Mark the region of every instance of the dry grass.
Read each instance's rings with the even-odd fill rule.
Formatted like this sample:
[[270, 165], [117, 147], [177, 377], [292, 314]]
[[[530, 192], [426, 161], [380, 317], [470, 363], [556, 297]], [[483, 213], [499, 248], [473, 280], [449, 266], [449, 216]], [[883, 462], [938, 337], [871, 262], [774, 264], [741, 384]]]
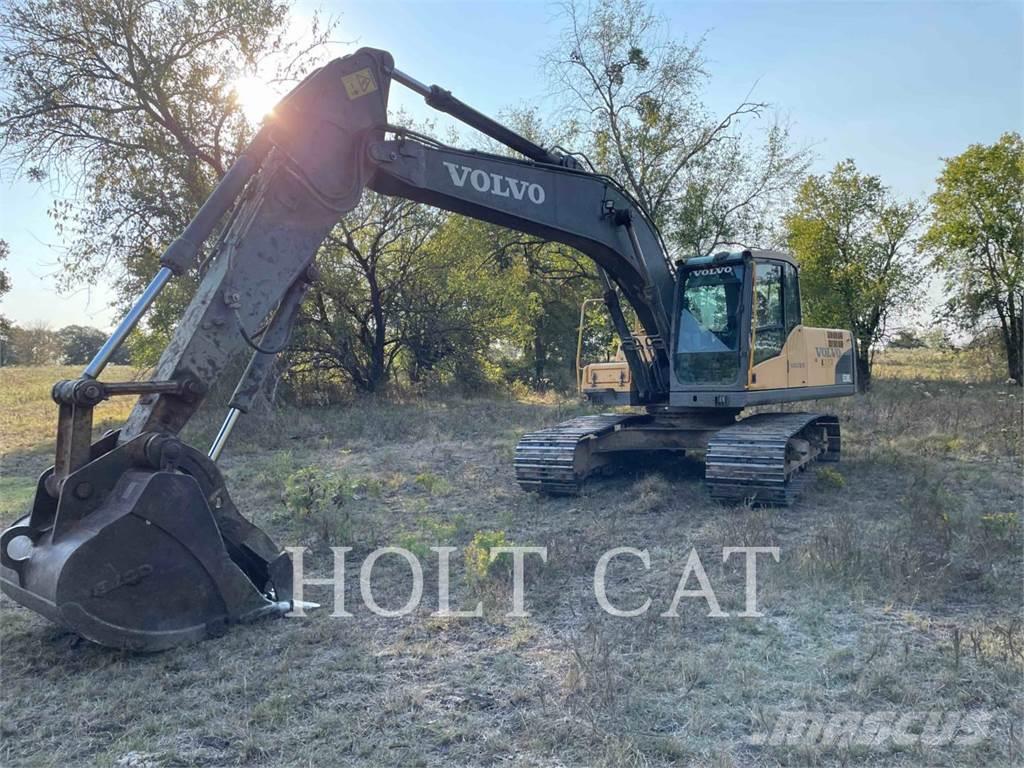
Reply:
[[[819, 406], [841, 414], [845, 459], [792, 510], [725, 508], [710, 503], [701, 487], [699, 463], [687, 461], [649, 473], [626, 473], [594, 485], [578, 498], [545, 500], [519, 492], [512, 479], [510, 459], [519, 434], [579, 412], [576, 405], [492, 400], [366, 402], [354, 407], [287, 411], [243, 426], [223, 461], [235, 501], [283, 545], [306, 545], [310, 571], [326, 572], [331, 543], [353, 546], [347, 573], [349, 619], [333, 619], [323, 610], [306, 620], [276, 620], [237, 628], [223, 638], [153, 656], [135, 656], [86, 645], [3, 599], [3, 765], [301, 766], [380, 765], [694, 766], [799, 765], [1013, 765], [1019, 758], [1024, 633], [1021, 626], [1021, 391], [946, 378], [919, 382], [882, 377], [869, 395]], [[895, 748], [889, 751], [751, 746], [746, 738], [772, 722], [776, 712], [796, 708], [825, 712], [940, 709], [993, 712], [992, 736], [978, 747]], [[485, 619], [436, 619], [436, 568], [427, 556], [431, 545], [469, 546], [495, 534], [515, 543], [548, 546], [548, 564], [527, 561], [527, 619], [506, 618], [511, 592], [506, 568], [466, 575], [459, 558], [453, 561], [455, 607], [484, 603]], [[358, 567], [370, 548], [397, 543], [423, 556], [427, 584], [420, 610], [400, 620], [374, 616], [358, 602]], [[759, 563], [759, 603], [765, 619], [709, 619], [702, 600], [683, 600], [679, 618], [663, 618], [691, 547], [697, 547], [724, 610], [741, 611], [745, 588], [739, 563], [721, 564], [722, 546], [779, 545], [781, 563]], [[651, 571], [625, 559], [609, 569], [609, 595], [623, 607], [653, 601], [643, 619], [616, 619], [599, 611], [592, 594], [593, 567], [601, 551], [620, 544], [650, 549]], [[26, 407], [21, 429], [4, 432], [8, 465], [27, 469], [3, 480], [29, 484], [46, 459], [31, 453], [53, 426]], [[287, 480], [309, 466], [343, 490], [337, 508], [289, 512], [284, 499]], [[394, 608], [408, 596], [408, 571], [382, 562], [373, 584], [376, 600]], [[43, 404], [46, 383], [18, 371], [24, 398]], [[213, 412], [191, 428], [190, 439], [205, 445], [218, 420]]]
[[[53, 443], [57, 420], [57, 407], [50, 397], [50, 387], [58, 380], [78, 377], [82, 366], [62, 366], [28, 367], [0, 367], [0, 516], [5, 522], [23, 511], [34, 493], [37, 477], [47, 465], [47, 459], [52, 457]], [[97, 436], [121, 423], [129, 412], [133, 403], [127, 399], [116, 399], [99, 405], [95, 412], [94, 432]], [[106, 375], [119, 380], [134, 378], [135, 370], [128, 366], [109, 366]]]

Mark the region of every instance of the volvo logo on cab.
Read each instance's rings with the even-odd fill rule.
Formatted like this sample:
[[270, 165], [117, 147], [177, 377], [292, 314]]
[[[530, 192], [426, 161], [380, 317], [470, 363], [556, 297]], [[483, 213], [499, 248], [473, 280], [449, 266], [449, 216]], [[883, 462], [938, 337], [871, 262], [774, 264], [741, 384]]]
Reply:
[[445, 161], [443, 165], [448, 169], [453, 184], [459, 188], [463, 188], [468, 180], [473, 189], [479, 192], [485, 192], [500, 197], [510, 197], [516, 200], [528, 199], [532, 203], [539, 205], [544, 203], [546, 196], [544, 188], [539, 184], [530, 182]]

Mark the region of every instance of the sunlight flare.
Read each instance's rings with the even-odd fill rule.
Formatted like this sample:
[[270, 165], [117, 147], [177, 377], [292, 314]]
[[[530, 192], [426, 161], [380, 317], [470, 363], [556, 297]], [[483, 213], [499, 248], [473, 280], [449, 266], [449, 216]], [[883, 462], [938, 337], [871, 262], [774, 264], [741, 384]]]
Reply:
[[272, 113], [274, 107], [280, 98], [269, 85], [259, 78], [252, 75], [245, 75], [235, 80], [232, 87], [236, 99], [247, 119], [255, 123], [259, 123], [268, 115]]

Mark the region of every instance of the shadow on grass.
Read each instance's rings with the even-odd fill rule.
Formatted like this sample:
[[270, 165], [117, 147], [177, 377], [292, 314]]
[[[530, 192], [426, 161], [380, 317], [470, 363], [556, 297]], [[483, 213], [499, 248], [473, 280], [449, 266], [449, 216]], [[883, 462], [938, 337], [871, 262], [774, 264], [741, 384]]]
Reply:
[[587, 480], [585, 487], [586, 492], [591, 494], [617, 492], [646, 477], [656, 477], [670, 484], [698, 484], [699, 489], [703, 489], [704, 472], [704, 459], [691, 455], [675, 454], [668, 452], [636, 452], [622, 454], [616, 458], [615, 465], [608, 467], [606, 471]]

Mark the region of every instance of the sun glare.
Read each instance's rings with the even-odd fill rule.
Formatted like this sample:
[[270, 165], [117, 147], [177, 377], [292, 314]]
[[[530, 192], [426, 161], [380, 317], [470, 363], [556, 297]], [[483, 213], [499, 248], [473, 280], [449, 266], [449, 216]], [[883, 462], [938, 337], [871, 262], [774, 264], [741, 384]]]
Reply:
[[248, 120], [258, 124], [266, 116], [272, 112], [280, 97], [263, 81], [251, 75], [247, 75], [234, 80], [233, 89], [239, 104]]

